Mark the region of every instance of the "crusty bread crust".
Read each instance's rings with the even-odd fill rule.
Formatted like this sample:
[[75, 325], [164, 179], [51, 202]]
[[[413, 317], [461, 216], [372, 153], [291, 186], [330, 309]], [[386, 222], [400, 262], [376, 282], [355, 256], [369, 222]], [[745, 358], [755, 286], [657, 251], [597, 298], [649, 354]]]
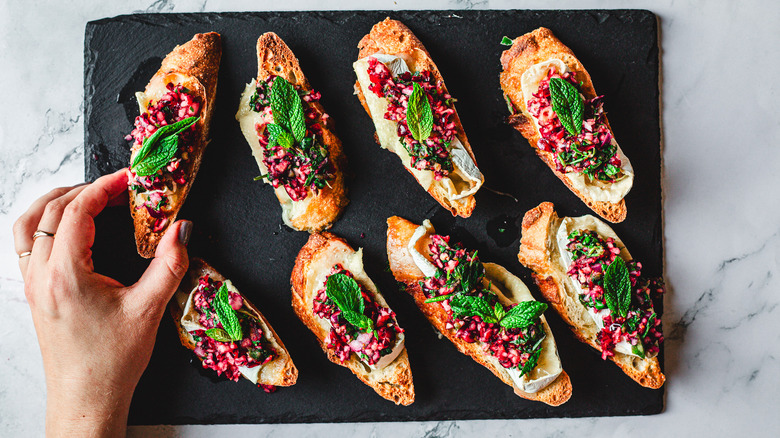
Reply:
[[[409, 28], [399, 21], [386, 18], [385, 20], [374, 25], [369, 34], [365, 35], [358, 44], [359, 51], [358, 59], [380, 52], [386, 54], [402, 57], [407, 63], [412, 71], [430, 70], [433, 77], [440, 81], [446, 93], [447, 88], [439, 71], [422, 43], [412, 32]], [[428, 193], [455, 216], [469, 217], [475, 208], [476, 202], [473, 195], [453, 202], [448, 200], [446, 190], [436, 185], [432, 185], [427, 189]], [[455, 124], [458, 137], [476, 165], [476, 159], [467, 138], [457, 111], [455, 111], [453, 120]], [[360, 84], [356, 81], [354, 89], [365, 111], [371, 116], [371, 111], [367, 105]]]
[[[279, 386], [290, 386], [296, 383], [298, 375], [298, 371], [294, 364], [290, 355], [283, 343], [263, 314], [244, 296], [245, 306], [260, 316], [261, 322], [268, 331], [264, 330], [264, 336], [275, 341], [282, 348], [276, 348], [277, 357], [263, 366], [267, 367], [275, 362], [279, 362], [281, 371], [275, 372], [269, 375], [261, 372], [258, 379], [259, 384]], [[212, 280], [223, 281], [227, 279], [202, 259], [194, 258], [190, 262], [188, 271], [179, 287], [179, 291], [188, 295], [198, 284], [200, 278], [204, 275], [208, 275]], [[174, 299], [169, 303], [169, 309], [177, 329], [181, 344], [192, 351], [196, 348], [196, 343], [193, 337], [181, 324], [184, 307]]]
[[[322, 140], [327, 149], [335, 170], [335, 176], [333, 180], [329, 181], [330, 187], [326, 186], [315, 195], [311, 191], [308, 196], [313, 196], [306, 209], [301, 215], [290, 217], [290, 222], [296, 230], [315, 232], [330, 228], [340, 215], [344, 207], [349, 203], [343, 174], [347, 165], [341, 141], [333, 132], [332, 119], [329, 117], [319, 122], [322, 129]], [[272, 74], [282, 77], [295, 86], [308, 91], [312, 89], [301, 68], [298, 60], [290, 49], [279, 36], [272, 32], [268, 32], [259, 37], [257, 42], [258, 82], [264, 80]], [[326, 113], [319, 102], [303, 102], [318, 113], [320, 117]], [[275, 189], [276, 196], [281, 201], [285, 195], [284, 188]]]
[[153, 233], [152, 228], [155, 220], [144, 207], [139, 209], [132, 191], [130, 191], [130, 208], [135, 228], [135, 235], [138, 254], [146, 258], [153, 258], [157, 245], [170, 225], [174, 223], [195, 179], [208, 141], [210, 121], [214, 111], [218, 73], [221, 56], [221, 39], [219, 33], [212, 32], [204, 34], [196, 34], [189, 42], [175, 47], [163, 60], [160, 68], [147, 85], [146, 91], [170, 75], [182, 75], [187, 87], [202, 103], [201, 118], [196, 125], [200, 135], [193, 145], [193, 151], [188, 161], [184, 162], [186, 178], [186, 183], [171, 197], [169, 205], [161, 210], [167, 214], [167, 222], [161, 231]]
[[[549, 29], [542, 27], [514, 39], [512, 46], [501, 54], [501, 62], [503, 69], [500, 75], [500, 82], [503, 91], [518, 112], [508, 117], [507, 121], [525, 137], [538, 155], [550, 168], [561, 181], [595, 212], [605, 219], [614, 223], [624, 221], [627, 212], [624, 198], [619, 203], [612, 203], [592, 200], [587, 194], [574, 187], [564, 173], [557, 171], [553, 153], [544, 151], [538, 148], [537, 144], [541, 137], [531, 115], [527, 110], [521, 87], [521, 77], [528, 68], [540, 62], [555, 58], [560, 59], [575, 73], [578, 80], [582, 82], [581, 91], [586, 98], [592, 98], [597, 96], [590, 76], [571, 50], [555, 37]], [[607, 119], [606, 124], [612, 130]]]
[[[589, 325], [594, 324], [588, 315], [586, 309], [577, 301], [570, 299], [565, 292], [565, 282], [572, 282], [569, 276], [553, 263], [552, 258], [557, 251], [554, 247], [556, 239], [555, 235], [560, 222], [552, 203], [545, 202], [525, 213], [523, 218], [521, 244], [518, 256], [520, 262], [534, 271], [533, 276], [535, 281], [544, 297], [570, 326], [575, 336], [581, 341], [600, 351], [601, 349], [596, 336], [599, 331], [583, 329]], [[650, 388], [660, 388], [665, 380], [657, 358], [643, 359], [616, 351], [614, 356], [610, 357], [626, 374], [641, 385]]]
[[[312, 234], [297, 256], [291, 277], [292, 295], [292, 306], [297, 316], [317, 337], [321, 347], [331, 362], [348, 368], [362, 381], [371, 387], [381, 396], [386, 399], [402, 405], [410, 405], [415, 399], [413, 380], [407, 352], [405, 345], [398, 357], [383, 369], [372, 370], [365, 365], [354, 354], [343, 364], [334, 353], [325, 346], [325, 339], [329, 333], [319, 323], [312, 311], [311, 304], [314, 296], [307, 296], [307, 274], [319, 257], [323, 256], [330, 251], [347, 248], [353, 251], [345, 240], [330, 233], [325, 232]], [[378, 295], [379, 291], [371, 291]]]
[[394, 216], [387, 219], [388, 228], [387, 233], [387, 251], [391, 270], [396, 280], [405, 284], [407, 292], [413, 297], [417, 306], [435, 328], [452, 342], [460, 352], [471, 357], [477, 362], [486, 367], [506, 384], [513, 387], [515, 394], [525, 399], [542, 402], [552, 406], [558, 406], [571, 398], [572, 390], [571, 380], [564, 370], [555, 381], [536, 393], [526, 393], [513, 384], [511, 378], [505, 369], [488, 360], [488, 355], [478, 343], [469, 343], [455, 336], [454, 331], [446, 329], [445, 324], [450, 319], [447, 313], [438, 303], [425, 303], [426, 298], [420, 285], [425, 276], [416, 265], [408, 249], [407, 245], [418, 225], [400, 217]]

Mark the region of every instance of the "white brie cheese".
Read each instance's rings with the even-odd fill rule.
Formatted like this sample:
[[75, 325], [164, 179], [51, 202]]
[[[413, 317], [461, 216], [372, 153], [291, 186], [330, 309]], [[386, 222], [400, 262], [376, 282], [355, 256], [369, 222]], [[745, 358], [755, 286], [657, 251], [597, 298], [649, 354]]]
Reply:
[[[632, 188], [634, 176], [633, 167], [613, 136], [611, 143], [617, 147], [617, 154], [621, 161], [621, 168], [624, 174], [622, 178], [612, 183], [600, 181], [577, 172], [569, 172], [565, 174], [571, 183], [573, 187], [585, 193], [594, 201], [614, 203], [620, 202]], [[557, 72], [562, 73], [570, 71], [564, 62], [558, 59], [551, 59], [533, 65], [526, 70], [521, 77], [521, 88], [525, 101], [528, 102], [538, 90], [540, 82], [545, 78], [550, 66], [555, 67]], [[539, 127], [536, 117], [531, 116], [538, 131]]]
[[[568, 272], [573, 261], [572, 256], [567, 247], [569, 241], [568, 236], [572, 231], [579, 229], [584, 229], [597, 232], [602, 238], [609, 237], [613, 238], [620, 249], [621, 247], [621, 256], [626, 260], [632, 260], [627, 250], [612, 229], [601, 221], [590, 215], [586, 215], [577, 218], [567, 217], [563, 219], [556, 233], [556, 240], [563, 264], [564, 271]], [[587, 309], [588, 314], [593, 320], [599, 330], [604, 328], [603, 318], [611, 313], [608, 308], [600, 310], [589, 307]], [[615, 351], [625, 354], [640, 357], [632, 352], [632, 346], [629, 342], [622, 340], [616, 344]], [[579, 296], [585, 292], [576, 278], [570, 278], [573, 285]]]
[[[406, 168], [410, 170], [426, 191], [432, 184], [439, 184], [445, 189], [449, 200], [458, 200], [471, 196], [478, 191], [484, 181], [484, 177], [458, 137], [454, 137], [450, 145], [450, 152], [454, 170], [447, 176], [438, 181], [434, 180], [432, 171], [414, 169], [411, 165], [411, 157], [400, 141], [397, 131], [396, 123], [384, 118], [388, 104], [387, 99], [379, 97], [368, 89], [370, 82], [368, 71], [368, 56], [357, 61], [353, 65], [367, 105], [371, 114], [381, 146], [397, 154]], [[387, 65], [394, 77], [402, 73], [410, 71], [404, 59], [393, 55], [378, 53], [370, 56]]]
[[[516, 368], [504, 368], [516, 386], [526, 393], [536, 393], [552, 383], [562, 373], [562, 367], [553, 335], [544, 317], [540, 317], [546, 335], [542, 343], [542, 352], [536, 366], [530, 372], [520, 376], [520, 370]], [[513, 304], [518, 302], [534, 300], [529, 290], [521, 280], [499, 265], [491, 263], [483, 263], [485, 270], [485, 280], [491, 284], [491, 290], [496, 293], [501, 303], [505, 305]], [[421, 270], [426, 277], [434, 276], [437, 268], [419, 251], [418, 242], [425, 236], [436, 233], [430, 221], [426, 219], [414, 232], [407, 246], [416, 266]], [[495, 357], [489, 354], [485, 356], [498, 368], [503, 368]]]

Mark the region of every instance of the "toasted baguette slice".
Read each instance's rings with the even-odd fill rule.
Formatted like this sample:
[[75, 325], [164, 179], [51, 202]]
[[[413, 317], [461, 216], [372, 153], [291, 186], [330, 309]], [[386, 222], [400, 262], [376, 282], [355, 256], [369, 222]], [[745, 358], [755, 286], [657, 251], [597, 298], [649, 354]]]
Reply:
[[[219, 34], [211, 32], [204, 34], [197, 34], [188, 42], [175, 48], [163, 60], [160, 68], [147, 85], [144, 92], [136, 93], [141, 114], [147, 112], [147, 104], [155, 102], [167, 93], [166, 85], [170, 83], [176, 85], [183, 84], [201, 104], [199, 120], [194, 126], [198, 133], [192, 151], [187, 160], [182, 161], [186, 182], [181, 186], [169, 180], [172, 190], [168, 192], [170, 202], [159, 210], [165, 217], [164, 225], [158, 231], [153, 231], [156, 220], [143, 206], [143, 195], [129, 189], [130, 208], [135, 228], [135, 235], [138, 253], [145, 258], [153, 257], [158, 243], [170, 225], [174, 223], [195, 179], [209, 138], [209, 128], [215, 102], [219, 66], [221, 58], [221, 39]], [[134, 146], [130, 157], [134, 157], [140, 146]]]
[[401, 405], [410, 405], [415, 399], [413, 378], [405, 345], [398, 356], [384, 368], [372, 369], [365, 364], [353, 353], [346, 362], [342, 363], [333, 351], [326, 347], [325, 340], [331, 329], [330, 324], [313, 313], [312, 306], [317, 292], [322, 286], [327, 274], [335, 263], [340, 263], [353, 274], [354, 278], [371, 293], [375, 302], [384, 307], [388, 307], [386, 302], [364, 270], [362, 259], [362, 249], [354, 251], [345, 240], [329, 233], [312, 234], [297, 256], [291, 278], [292, 292], [292, 307], [299, 318], [317, 337], [323, 350], [330, 361], [348, 368], [362, 381], [371, 387], [382, 397]]
[[[586, 307], [580, 303], [576, 289], [564, 266], [556, 238], [557, 231], [562, 221], [556, 214], [552, 203], [545, 202], [525, 213], [523, 218], [521, 244], [518, 256], [520, 262], [534, 271], [533, 276], [543, 296], [569, 325], [578, 339], [601, 352], [597, 337], [599, 330], [592, 318], [588, 314]], [[657, 357], [643, 359], [616, 351], [610, 358], [630, 377], [641, 385], [650, 388], [659, 388], [664, 384], [665, 377], [661, 370]], [[607, 233], [609, 237], [615, 238], [618, 245], [628, 255], [623, 244], [606, 223], [600, 222], [596, 231], [601, 235]], [[591, 219], [598, 221], [592, 216], [584, 216]]]
[[[332, 121], [318, 101], [304, 102], [304, 109], [311, 108], [317, 113], [317, 122], [321, 128], [321, 141], [326, 148], [334, 169], [334, 178], [329, 181], [329, 185], [321, 189], [315, 194], [310, 188], [306, 197], [299, 201], [293, 201], [283, 186], [273, 189], [282, 207], [282, 219], [287, 226], [300, 231], [317, 232], [331, 227], [348, 203], [347, 195], [343, 173], [346, 168], [346, 161], [341, 142], [332, 130]], [[267, 32], [257, 39], [257, 51], [258, 73], [256, 81], [263, 81], [272, 75], [281, 76], [295, 87], [305, 91], [313, 90], [303, 73], [295, 55], [279, 36], [272, 32]], [[236, 117], [255, 158], [262, 174], [269, 173], [263, 161], [265, 148], [261, 146], [258, 137], [257, 125], [261, 124], [264, 131], [265, 123], [259, 113], [251, 111], [249, 103], [256, 86], [254, 81], [245, 88]], [[265, 183], [271, 183], [266, 178]]]
[[[605, 219], [614, 223], [623, 221], [627, 213], [625, 201], [622, 197], [618, 200], [609, 201], [594, 199], [594, 193], [598, 196], [606, 196], [606, 190], [614, 184], [627, 184], [629, 190], [633, 179], [633, 173], [625, 178], [631, 178], [625, 182], [607, 183], [588, 183], [588, 177], [578, 175], [574, 180], [571, 175], [557, 171], [553, 152], [542, 151], [537, 145], [541, 136], [534, 118], [528, 111], [522, 87], [523, 74], [536, 64], [556, 59], [562, 61], [568, 69], [576, 73], [576, 79], [581, 82], [580, 90], [587, 100], [597, 96], [589, 74], [571, 50], [555, 37], [549, 29], [542, 27], [515, 39], [511, 47], [502, 53], [501, 62], [503, 69], [500, 75], [500, 81], [503, 92], [514, 108], [514, 112], [508, 119], [508, 123], [520, 132], [529, 142], [539, 157], [546, 163], [559, 179], [591, 209]], [[622, 155], [626, 164], [630, 167], [630, 162]], [[607, 119], [606, 124], [612, 130]], [[623, 153], [618, 149], [618, 155]]]
[[429, 70], [434, 78], [440, 81], [446, 92], [442, 76], [422, 43], [402, 22], [387, 18], [373, 26], [369, 34], [365, 35], [358, 44], [359, 52], [357, 62], [353, 64], [358, 78], [355, 84], [355, 92], [367, 113], [373, 119], [377, 132], [374, 137], [380, 146], [397, 154], [405, 167], [428, 193], [455, 216], [470, 217], [475, 207], [474, 195], [484, 182], [484, 178], [476, 167], [476, 160], [456, 111], [453, 116], [457, 138], [467, 153], [463, 154], [462, 159], [471, 161], [473, 165], [472, 173], [478, 174], [478, 179], [466, 178], [463, 169], [457, 168], [448, 176], [437, 182], [434, 178], [434, 172], [429, 170], [420, 171], [411, 167], [411, 159], [408, 153], [398, 140], [395, 123], [384, 119], [387, 103], [386, 99], [378, 97], [367, 89], [368, 77], [363, 59], [371, 55], [379, 54], [392, 55], [402, 58], [411, 72]]
[[[422, 291], [421, 282], [426, 278], [421, 269], [416, 264], [408, 246], [419, 225], [397, 216], [388, 218], [387, 249], [390, 267], [396, 280], [404, 284], [408, 293], [413, 297], [417, 305], [433, 326], [453, 343], [461, 353], [466, 354], [488, 369], [505, 383], [513, 388], [516, 395], [529, 400], [540, 401], [552, 406], [557, 406], [569, 400], [572, 393], [571, 381], [565, 370], [561, 370], [557, 378], [536, 392], [525, 392], [515, 383], [507, 370], [489, 353], [485, 351], [483, 344], [476, 342], [470, 343], [455, 336], [455, 330], [447, 329], [445, 325], [451, 318], [439, 303], [425, 303], [426, 297]], [[501, 290], [501, 295], [511, 303], [533, 299], [521, 280], [499, 265], [485, 262], [486, 277]], [[547, 335], [543, 348], [552, 348], [544, 356], [559, 360], [553, 336], [544, 316], [540, 316]], [[427, 236], [422, 236], [415, 246], [419, 251], [427, 247]], [[542, 373], [538, 366], [529, 374]], [[427, 231], [428, 236], [433, 233], [432, 228]], [[425, 256], [429, 253], [419, 252]]]
[[[263, 331], [263, 336], [276, 353], [276, 357], [265, 364], [261, 365], [255, 381], [244, 375], [249, 380], [257, 384], [279, 386], [290, 386], [296, 383], [298, 375], [298, 371], [294, 364], [290, 355], [283, 343], [266, 318], [260, 312], [246, 297], [242, 295], [245, 309], [253, 314]], [[200, 278], [207, 274], [213, 280], [224, 282], [228, 280], [202, 259], [194, 258], [190, 262], [188, 271], [169, 305], [169, 309], [177, 329], [181, 344], [192, 351], [196, 348], [197, 343], [191, 334], [183, 326], [182, 320], [189, 296], [194, 289], [198, 286]]]

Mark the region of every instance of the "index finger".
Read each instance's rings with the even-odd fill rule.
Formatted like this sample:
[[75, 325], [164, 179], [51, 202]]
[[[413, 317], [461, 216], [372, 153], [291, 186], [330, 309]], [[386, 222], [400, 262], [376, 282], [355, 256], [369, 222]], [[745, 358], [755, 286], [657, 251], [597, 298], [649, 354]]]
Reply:
[[75, 199], [68, 204], [62, 217], [52, 251], [52, 257], [63, 251], [71, 254], [77, 258], [90, 257], [90, 250], [94, 242], [95, 232], [94, 218], [108, 205], [109, 201], [115, 198], [127, 189], [127, 178], [126, 170], [122, 169], [112, 174], [105, 175], [86, 187]]

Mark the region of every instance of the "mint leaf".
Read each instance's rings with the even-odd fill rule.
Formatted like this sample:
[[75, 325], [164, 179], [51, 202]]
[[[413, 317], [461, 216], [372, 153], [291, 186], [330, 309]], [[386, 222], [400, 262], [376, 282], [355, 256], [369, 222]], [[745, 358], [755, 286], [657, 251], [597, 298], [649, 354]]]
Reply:
[[552, 107], [561, 123], [568, 132], [572, 135], [577, 135], [581, 132], [582, 128], [584, 105], [579, 93], [576, 87], [567, 81], [561, 78], [551, 78], [549, 82], [549, 87], [551, 98]]
[[300, 97], [299, 97], [296, 104], [294, 105], [290, 114], [290, 129], [296, 141], [301, 142], [304, 138], [306, 134], [306, 127], [304, 114], [302, 104]]
[[547, 304], [536, 301], [524, 301], [519, 303], [508, 311], [504, 317], [500, 321], [501, 326], [509, 329], [514, 328], [525, 328], [535, 323], [547, 308]]
[[[623, 259], [618, 255], [606, 269], [603, 282], [606, 296], [608, 292], [614, 299], [614, 305], [617, 311], [616, 314], [622, 316], [626, 316], [629, 310], [631, 302], [631, 285], [629, 271]], [[609, 311], [614, 312], [611, 306]]]
[[[151, 175], [167, 164], [176, 152], [178, 145], [178, 134], [189, 128], [200, 119], [198, 117], [190, 117], [178, 122], [158, 128], [151, 136], [144, 139], [142, 146], [136, 154], [131, 164], [131, 169], [134, 169], [141, 176]], [[137, 168], [141, 168], [145, 173], [140, 173]], [[169, 140], [173, 138], [176, 140]], [[167, 157], [165, 161], [162, 160]]]
[[334, 302], [341, 311], [341, 315], [352, 325], [360, 329], [372, 329], [373, 325], [371, 320], [363, 314], [365, 306], [359, 284], [351, 277], [342, 273], [337, 273], [328, 277], [326, 284], [326, 296]]
[[496, 302], [496, 303], [493, 310], [494, 310], [495, 317], [500, 321], [503, 319], [506, 314], [506, 312], [503, 306], [500, 302]]
[[409, 98], [406, 117], [408, 126], [413, 138], [421, 143], [429, 137], [433, 127], [433, 116], [427, 94], [416, 81], [413, 85], [413, 91]]
[[268, 149], [278, 144], [287, 149], [291, 148], [295, 144], [295, 140], [293, 136], [283, 127], [278, 124], [270, 123], [265, 126], [268, 131], [269, 139]]
[[231, 338], [225, 330], [218, 328], [213, 328], [205, 331], [205, 335], [216, 341], [221, 342], [231, 342], [232, 340]]
[[612, 315], [619, 315], [619, 307], [616, 296], [614, 292], [605, 288], [604, 295], [605, 301]]
[[513, 44], [513, 40], [510, 38], [504, 35], [500, 43], [500, 44], [506, 46], [510, 46]]
[[177, 152], [179, 143], [178, 140], [178, 136], [174, 135], [172, 136], [163, 138], [160, 142], [159, 146], [153, 154], [148, 155], [146, 159], [137, 164], [134, 169], [137, 175], [142, 176], [146, 176], [155, 174], [160, 169], [168, 164]]
[[536, 366], [539, 358], [543, 349], [540, 348], [531, 355], [523, 366], [520, 371], [520, 377], [533, 370]]
[[468, 316], [479, 316], [487, 323], [497, 323], [498, 321], [493, 310], [485, 298], [476, 296], [455, 295], [449, 303], [455, 318], [462, 318]]
[[373, 325], [372, 320], [363, 314], [348, 310], [342, 310], [341, 315], [352, 325], [358, 328], [366, 331], [373, 330]]
[[216, 294], [212, 304], [216, 312], [219, 321], [231, 339], [237, 341], [242, 339], [242, 329], [235, 310], [230, 306], [229, 297], [229, 293], [227, 287], [224, 282]]
[[306, 131], [305, 120], [302, 103], [300, 97], [295, 89], [288, 81], [278, 75], [273, 82], [269, 94], [274, 122], [292, 133], [292, 136], [299, 142], [304, 138]]

